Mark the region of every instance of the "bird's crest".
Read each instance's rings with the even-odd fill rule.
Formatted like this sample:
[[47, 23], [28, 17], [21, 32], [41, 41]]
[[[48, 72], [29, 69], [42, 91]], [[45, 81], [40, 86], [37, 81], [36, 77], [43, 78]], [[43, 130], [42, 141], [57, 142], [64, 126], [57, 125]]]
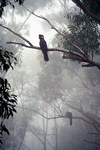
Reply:
[[43, 35], [39, 35], [39, 39], [44, 39], [44, 36]]

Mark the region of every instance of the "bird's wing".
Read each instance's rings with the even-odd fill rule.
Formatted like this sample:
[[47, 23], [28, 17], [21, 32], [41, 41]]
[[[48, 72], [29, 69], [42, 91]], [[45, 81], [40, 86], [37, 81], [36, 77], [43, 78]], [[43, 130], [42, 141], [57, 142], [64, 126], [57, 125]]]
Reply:
[[47, 50], [47, 45], [45, 40], [40, 40], [40, 48], [43, 50]]

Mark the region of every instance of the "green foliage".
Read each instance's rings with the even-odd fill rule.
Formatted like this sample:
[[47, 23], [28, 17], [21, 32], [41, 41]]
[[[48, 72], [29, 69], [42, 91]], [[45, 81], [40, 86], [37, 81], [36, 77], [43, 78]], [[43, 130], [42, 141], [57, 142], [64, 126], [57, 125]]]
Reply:
[[[80, 13], [79, 14], [75, 14], [73, 17], [69, 17], [68, 15], [69, 22], [69, 26], [68, 27], [69, 31], [68, 32], [64, 31], [64, 33], [67, 37], [71, 41], [78, 46], [87, 54], [88, 54], [90, 57], [91, 53], [100, 54], [100, 50], [99, 46], [100, 44], [99, 37], [100, 33], [99, 29], [97, 25], [91, 18], [84, 14]], [[78, 52], [80, 52], [77, 49], [72, 46], [66, 41], [63, 42], [63, 47], [68, 49], [71, 50]]]
[[[0, 78], [0, 116], [1, 120], [8, 119], [11, 115], [13, 118], [13, 113], [16, 112], [16, 111], [15, 106], [16, 108], [17, 100], [16, 95], [12, 94], [11, 91], [11, 87], [7, 79], [5, 79], [1, 77]], [[1, 72], [6, 71], [6, 73], [11, 66], [13, 68], [11, 63], [12, 59], [16, 60], [16, 59], [13, 55], [13, 53], [7, 51], [3, 51], [3, 49], [4, 48], [0, 47], [0, 72], [3, 73]], [[3, 132], [7, 132], [5, 133], [9, 134], [9, 132], [7, 128], [6, 128], [4, 124], [3, 126], [3, 120], [0, 125], [0, 136], [1, 134], [0, 138], [2, 137]], [[1, 145], [2, 143], [1, 138], [0, 140]]]
[[9, 132], [5, 125], [3, 125], [3, 121], [0, 126], [0, 136], [1, 134], [0, 139], [0, 148], [2, 144], [3, 144], [1, 138], [2, 140], [3, 132], [6, 132], [9, 136]]
[[22, 5], [24, 1], [25, 0], [14, 0], [14, 1], [19, 3], [19, 5]]
[[5, 71], [3, 70], [8, 71], [9, 68], [11, 67], [13, 70], [13, 67], [11, 63], [11, 59], [14, 59], [16, 61], [18, 60], [14, 57], [12, 52], [5, 51], [4, 52], [2, 47], [1, 46], [0, 49], [0, 63], [1, 63], [0, 67], [0, 71]]
[[100, 0], [82, 0], [82, 2], [84, 5], [86, 7], [92, 12], [97, 15], [100, 15]]
[[17, 103], [16, 95], [12, 94], [11, 95], [10, 89], [11, 91], [11, 87], [7, 80], [8, 79], [4, 79], [0, 78], [0, 83], [2, 86], [0, 88], [0, 117], [4, 118], [5, 120], [7, 118], [8, 120], [9, 116], [12, 116], [13, 118], [13, 112], [16, 112], [15, 107]]
[[[0, 0], [0, 18], [2, 15], [4, 10], [4, 6], [5, 7], [8, 5], [13, 6], [11, 7], [15, 8], [14, 3], [13, 5], [12, 1], [8, 0]], [[18, 5], [22, 5], [24, 1], [25, 0], [12, 0], [16, 3], [17, 2], [20, 4]]]
[[[9, 132], [8, 129], [5, 127], [6, 126], [1, 123], [0, 135], [1, 134], [2, 136], [3, 131], [7, 133], [9, 136]], [[1, 142], [2, 144], [2, 141]]]

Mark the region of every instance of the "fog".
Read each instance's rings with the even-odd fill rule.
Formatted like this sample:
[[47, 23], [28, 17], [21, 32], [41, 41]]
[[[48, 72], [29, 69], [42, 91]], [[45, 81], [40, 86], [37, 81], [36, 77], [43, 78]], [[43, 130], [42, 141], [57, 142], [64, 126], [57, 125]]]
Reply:
[[[13, 118], [8, 119], [4, 122], [10, 132], [10, 136], [4, 133], [3, 137], [3, 141], [2, 150], [98, 150], [100, 146], [86, 142], [95, 140], [98, 144], [98, 137], [88, 133], [96, 132], [92, 125], [88, 123], [88, 121], [80, 111], [80, 110], [100, 116], [99, 105], [100, 95], [100, 71], [96, 67], [92, 68], [82, 68], [82, 64], [76, 61], [66, 60], [62, 59], [63, 53], [57, 52], [48, 52], [49, 58], [49, 62], [44, 62], [42, 51], [35, 49], [29, 49], [22, 46], [6, 44], [6, 42], [12, 41], [23, 42], [20, 38], [15, 35], [4, 29], [0, 28], [0, 33], [2, 36], [0, 40], [2, 45], [9, 51], [12, 51], [18, 59], [18, 63], [15, 65], [13, 70], [10, 68], [6, 75], [6, 77], [9, 81], [11, 85], [13, 93], [17, 95], [18, 102], [17, 107], [17, 113], [14, 114]], [[27, 11], [23, 7], [16, 4], [16, 9], [14, 10], [8, 7], [6, 8], [3, 16], [0, 22], [5, 24], [8, 27], [12, 29], [16, 32], [29, 40], [34, 45], [39, 47], [39, 42], [38, 35], [43, 34], [49, 48], [53, 48], [58, 47], [60, 38], [56, 38], [57, 32], [53, 30], [47, 22], [34, 16]], [[67, 30], [68, 24], [68, 20], [64, 17], [66, 13], [74, 13], [80, 11], [71, 1], [43, 0], [29, 1], [25, 0], [24, 4], [29, 10], [33, 11], [38, 15], [46, 17], [57, 29], [61, 31], [63, 29]], [[66, 112], [72, 112], [73, 118], [71, 126], [69, 118], [66, 118]], [[93, 59], [100, 61], [98, 55]]]

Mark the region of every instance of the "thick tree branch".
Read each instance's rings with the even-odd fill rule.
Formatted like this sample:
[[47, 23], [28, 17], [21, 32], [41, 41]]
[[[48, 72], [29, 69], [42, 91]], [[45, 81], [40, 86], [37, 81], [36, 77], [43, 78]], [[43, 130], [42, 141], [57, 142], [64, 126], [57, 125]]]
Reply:
[[100, 18], [90, 11], [85, 7], [84, 6], [80, 0], [72, 0], [78, 7], [82, 9], [84, 13], [91, 17], [99, 24], [100, 24]]
[[[65, 116], [67, 115], [61, 115], [57, 116], [47, 117], [39, 112], [35, 110], [28, 108], [26, 108], [18, 106], [18, 108], [24, 109], [27, 110], [32, 111], [36, 113], [44, 118], [48, 120], [60, 119], [64, 118], [68, 118], [69, 120], [69, 118]], [[79, 119], [88, 123], [89, 124], [93, 123], [92, 122], [87, 120], [88, 119], [85, 119], [81, 117], [76, 116], [76, 118], [74, 115], [72, 119]]]
[[[13, 42], [9, 41], [11, 42], [5, 42], [8, 44], [18, 45], [28, 48], [40, 50], [40, 47], [34, 46], [32, 45], [30, 46], [23, 43], [17, 42]], [[20, 37], [21, 39], [21, 34]], [[27, 41], [28, 41], [28, 40], [27, 39]]]
[[89, 64], [83, 64], [82, 67], [95, 67], [95, 65]]
[[73, 57], [71, 56], [62, 56], [63, 59], [70, 59], [77, 60], [81, 62], [84, 62], [82, 59], [77, 57], [76, 59], [73, 55]]
[[[82, 58], [79, 60], [84, 59], [86, 58], [82, 57], [84, 56], [79, 53], [69, 50], [62, 49], [54, 48], [48, 48], [48, 51], [54, 51], [66, 53], [75, 55], [76, 56]], [[40, 47], [34, 46], [33, 45], [29, 46], [25, 44], [18, 42], [7, 42], [7, 44], [12, 44], [16, 45], [16, 44], [24, 47], [33, 49], [40, 50]], [[22, 38], [21, 35], [18, 37]], [[27, 41], [28, 41], [28, 40], [27, 39]], [[76, 60], [77, 60], [77, 59], [76, 58]]]

